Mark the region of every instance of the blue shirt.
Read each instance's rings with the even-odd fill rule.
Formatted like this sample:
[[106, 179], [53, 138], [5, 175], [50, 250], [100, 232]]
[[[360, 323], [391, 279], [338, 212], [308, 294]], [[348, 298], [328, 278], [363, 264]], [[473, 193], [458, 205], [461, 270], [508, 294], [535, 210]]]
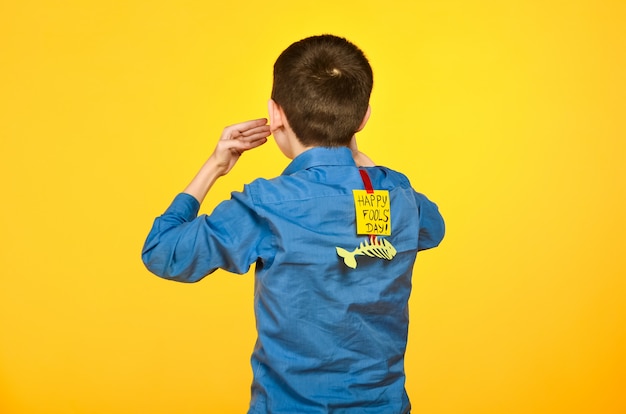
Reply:
[[[405, 389], [404, 359], [408, 327], [408, 305], [413, 267], [417, 251], [437, 246], [444, 236], [444, 223], [436, 205], [414, 190], [404, 175], [383, 167], [366, 167], [374, 190], [388, 190], [391, 209], [391, 236], [380, 236], [395, 248], [393, 258], [370, 247], [373, 242], [368, 235], [356, 235], [354, 189], [364, 189], [364, 183], [348, 148], [317, 148], [302, 153], [291, 162], [282, 175], [271, 180], [257, 179], [217, 206], [211, 215], [198, 216], [199, 202], [188, 194], [179, 194], [164, 214], [156, 220], [144, 246], [142, 257], [149, 270], [162, 277], [183, 282], [195, 282], [219, 268], [238, 274], [246, 273], [252, 264], [256, 264], [254, 305], [258, 337], [251, 360], [253, 372], [252, 396], [249, 413], [404, 413], [411, 409]], [[353, 252], [357, 267], [351, 269], [338, 254], [338, 247]]]

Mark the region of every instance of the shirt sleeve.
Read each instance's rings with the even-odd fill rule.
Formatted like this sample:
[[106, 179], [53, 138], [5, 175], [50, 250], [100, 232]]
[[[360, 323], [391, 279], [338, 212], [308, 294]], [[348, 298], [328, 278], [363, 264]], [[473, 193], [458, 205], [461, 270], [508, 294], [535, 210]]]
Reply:
[[420, 226], [418, 244], [418, 251], [429, 249], [438, 246], [444, 237], [445, 231], [445, 224], [442, 216], [439, 211], [438, 206], [427, 198], [425, 195], [415, 192], [416, 201], [419, 211], [419, 220]]
[[194, 197], [182, 192], [173, 201], [164, 214], [156, 218], [142, 250], [142, 259], [148, 270], [161, 277], [182, 282], [196, 282], [220, 268], [235, 273], [242, 274], [247, 272], [252, 264], [258, 259], [260, 242], [264, 237], [264, 221], [257, 215], [251, 202], [245, 193], [233, 193], [232, 198], [219, 204], [211, 214], [197, 216], [200, 205]]

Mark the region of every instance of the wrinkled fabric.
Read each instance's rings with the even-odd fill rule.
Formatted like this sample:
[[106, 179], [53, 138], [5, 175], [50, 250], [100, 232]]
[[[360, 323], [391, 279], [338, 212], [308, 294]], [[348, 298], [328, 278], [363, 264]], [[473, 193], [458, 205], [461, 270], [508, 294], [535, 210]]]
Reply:
[[383, 237], [395, 247], [396, 255], [390, 260], [358, 254], [356, 269], [349, 268], [337, 254], [337, 246], [353, 252], [368, 236], [356, 234], [353, 189], [363, 189], [364, 185], [349, 149], [312, 148], [296, 157], [279, 177], [270, 180], [257, 179], [217, 206], [211, 214], [198, 216], [199, 202], [188, 194], [179, 194], [164, 214], [156, 219], [145, 243], [142, 255], [146, 267], [158, 276], [182, 282], [196, 282], [219, 268], [238, 274], [244, 274], [256, 263], [254, 305], [258, 337], [251, 359], [253, 378], [250, 413], [404, 413], [411, 409], [405, 389], [404, 359], [408, 327], [408, 304], [414, 260], [418, 251], [438, 246], [444, 235], [444, 223], [436, 205], [414, 190], [404, 175], [384, 167], [365, 167], [375, 190], [389, 190], [391, 209], [391, 235]]

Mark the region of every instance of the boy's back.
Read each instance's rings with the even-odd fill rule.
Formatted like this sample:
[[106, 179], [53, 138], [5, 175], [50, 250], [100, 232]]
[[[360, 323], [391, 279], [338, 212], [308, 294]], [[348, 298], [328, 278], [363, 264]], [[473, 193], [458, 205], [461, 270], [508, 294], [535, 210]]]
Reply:
[[[254, 308], [257, 322], [258, 338], [252, 357], [253, 381], [250, 413], [404, 413], [411, 409], [404, 387], [404, 361], [408, 324], [408, 303], [413, 265], [417, 251], [437, 246], [443, 236], [443, 222], [435, 204], [413, 190], [403, 175], [383, 167], [358, 168], [350, 148], [343, 146], [332, 148], [315, 146], [299, 152], [281, 176], [271, 180], [257, 179], [216, 207], [212, 215], [196, 217], [201, 201], [191, 192], [177, 196], [165, 214], [157, 219], [144, 247], [143, 258], [148, 268], [160, 276], [186, 282], [197, 281], [218, 268], [237, 273], [246, 273], [252, 263], [256, 263]], [[357, 215], [379, 214], [378, 220], [369, 220], [372, 235], [357, 231]], [[371, 227], [376, 221], [392, 225], [381, 232]], [[366, 196], [352, 190], [367, 190]]]
[[[257, 181], [248, 188], [254, 202], [274, 229], [277, 254], [268, 266], [257, 267], [255, 301], [259, 339], [253, 356], [254, 384], [253, 407], [258, 404], [262, 412], [382, 412], [408, 412], [408, 400], [404, 391], [404, 357], [407, 335], [408, 312], [407, 305], [411, 284], [411, 275], [418, 244], [432, 246], [433, 240], [419, 239], [418, 204], [425, 201], [417, 198], [404, 176], [381, 168], [368, 168], [373, 188], [390, 190], [393, 237], [388, 238], [398, 252], [390, 261], [364, 255], [358, 256], [356, 269], [350, 269], [336, 253], [336, 246], [353, 251], [363, 242], [369, 243], [368, 237], [357, 237], [354, 225], [354, 201], [352, 190], [364, 187], [349, 150], [311, 149], [295, 159], [283, 176], [272, 182]], [[440, 225], [423, 220], [422, 228]]]

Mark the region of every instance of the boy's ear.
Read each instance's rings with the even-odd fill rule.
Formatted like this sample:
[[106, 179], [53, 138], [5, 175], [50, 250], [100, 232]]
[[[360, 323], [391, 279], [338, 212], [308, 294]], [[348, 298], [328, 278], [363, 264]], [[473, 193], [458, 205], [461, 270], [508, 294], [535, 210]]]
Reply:
[[369, 104], [368, 107], [363, 119], [356, 132], [358, 132], [362, 130], [364, 128], [368, 121], [371, 114], [371, 107]]
[[268, 102], [268, 112], [269, 116], [270, 130], [273, 131], [278, 129], [284, 126], [284, 113], [281, 107], [271, 98]]

